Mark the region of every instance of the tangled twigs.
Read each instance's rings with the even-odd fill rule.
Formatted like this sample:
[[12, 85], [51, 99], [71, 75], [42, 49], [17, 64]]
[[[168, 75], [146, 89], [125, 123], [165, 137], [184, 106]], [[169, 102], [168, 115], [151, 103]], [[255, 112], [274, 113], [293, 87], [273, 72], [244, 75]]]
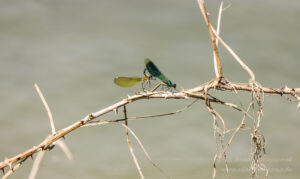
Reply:
[[[252, 117], [253, 123], [253, 129], [251, 132], [251, 138], [253, 142], [251, 155], [252, 159], [251, 162], [251, 171], [252, 169], [251, 177], [254, 178], [257, 173], [259, 169], [261, 169], [265, 172], [265, 176], [267, 179], [268, 175], [268, 169], [266, 166], [262, 161], [263, 157], [266, 152], [265, 147], [266, 149], [266, 139], [263, 134], [259, 131], [261, 119], [263, 114], [264, 95], [264, 91], [260, 90], [258, 91], [253, 91], [251, 92], [252, 96], [251, 104], [253, 113], [253, 119]], [[253, 86], [254, 88], [254, 85], [260, 89], [261, 89], [261, 85], [256, 82]], [[255, 109], [255, 105], [257, 105], [258, 109], [256, 111]]]
[[251, 175], [253, 179], [257, 173], [257, 171], [260, 169], [262, 169], [267, 172], [266, 173], [265, 175], [267, 179], [268, 175], [268, 171], [267, 167], [263, 164], [261, 160], [265, 153], [266, 153], [265, 149], [266, 145], [266, 141], [265, 137], [261, 134], [260, 134], [258, 130], [256, 130], [251, 134], [251, 138], [252, 140], [254, 145], [254, 149], [252, 153], [252, 158], [251, 167], [252, 173]]
[[[216, 162], [218, 157], [220, 158], [224, 157], [227, 176], [229, 179], [230, 177], [229, 171], [226, 154], [225, 152], [220, 155], [220, 156], [218, 155], [219, 151], [219, 147], [217, 137], [218, 135], [221, 145], [222, 151], [224, 151], [224, 139], [226, 128], [225, 123], [221, 115], [214, 109], [212, 107], [208, 98], [206, 98], [205, 103], [207, 107], [213, 118], [213, 124], [214, 134], [216, 145], [216, 150], [214, 158], [213, 171], [213, 178], [217, 177], [216, 176]], [[223, 126], [223, 129], [220, 128], [218, 123], [217, 119], [218, 117], [221, 121]]]

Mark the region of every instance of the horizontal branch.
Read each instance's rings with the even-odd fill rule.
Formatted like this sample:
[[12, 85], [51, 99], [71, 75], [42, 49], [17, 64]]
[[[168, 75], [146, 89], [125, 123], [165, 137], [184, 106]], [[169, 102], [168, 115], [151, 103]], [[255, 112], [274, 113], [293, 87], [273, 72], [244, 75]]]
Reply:
[[279, 88], [262, 87], [252, 86], [249, 84], [230, 83], [221, 83], [213, 82], [213, 83], [206, 85], [202, 85], [195, 88], [189, 90], [185, 90], [186, 93], [189, 93], [202, 92], [206, 89], [208, 90], [214, 88], [212, 89], [231, 90], [236, 90], [247, 91], [251, 92], [252, 91], [257, 92], [261, 92], [275, 94], [281, 94], [279, 95], [288, 94], [292, 95], [296, 94], [300, 94], [300, 88], [288, 88], [287, 86]]
[[281, 94], [279, 95], [288, 94], [292, 95], [296, 94], [299, 94], [300, 92], [300, 88], [288, 88], [287, 86], [279, 88], [275, 88], [261, 87], [253, 87], [248, 84], [247, 85], [243, 84], [245, 85], [239, 84], [230, 83], [226, 84], [220, 84], [216, 87], [223, 89], [230, 90], [240, 90], [247, 91], [252, 92], [250, 91], [259, 92], [275, 94]]
[[216, 80], [211, 83], [207, 83], [198, 87], [180, 92], [175, 93], [166, 91], [142, 92], [127, 98], [106, 108], [88, 115], [84, 118], [77, 122], [65, 128], [60, 130], [53, 134], [49, 136], [42, 142], [38, 145], [31, 148], [26, 151], [11, 158], [7, 159], [0, 163], [0, 169], [4, 170], [3, 169], [8, 166], [11, 168], [14, 163], [22, 160], [32, 155], [37, 152], [44, 150], [51, 150], [53, 147], [53, 143], [67, 134], [80, 127], [83, 126], [93, 119], [101, 116], [112, 111], [116, 111], [118, 108], [128, 104], [137, 100], [146, 99], [156, 98], [173, 99], [186, 99], [193, 98], [205, 100], [212, 102], [229, 106], [238, 109], [234, 104], [226, 103], [216, 98], [205, 95], [199, 92], [211, 89], [222, 90], [236, 90], [261, 92], [281, 95], [286, 94], [294, 95], [300, 93], [300, 88], [290, 88], [286, 87], [280, 88], [254, 87], [253, 87], [248, 84], [226, 83], [218, 83]]

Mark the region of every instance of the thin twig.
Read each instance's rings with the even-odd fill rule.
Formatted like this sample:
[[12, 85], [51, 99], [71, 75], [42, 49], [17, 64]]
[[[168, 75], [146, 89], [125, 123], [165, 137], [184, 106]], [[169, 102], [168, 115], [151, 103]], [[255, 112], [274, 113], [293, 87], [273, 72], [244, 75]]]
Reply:
[[73, 156], [70, 150], [66, 144], [63, 140], [64, 139], [61, 139], [57, 140], [56, 144], [60, 147], [65, 154], [69, 160], [73, 160]]
[[34, 161], [32, 168], [30, 172], [30, 174], [28, 178], [29, 179], [35, 179], [37, 173], [39, 169], [39, 167], [43, 158], [46, 153], [46, 151], [44, 150], [42, 151], [40, 151], [37, 155], [36, 159]]
[[8, 173], [4, 173], [6, 174], [2, 177], [2, 179], [6, 179], [11, 175], [18, 169], [19, 169], [19, 167], [29, 158], [27, 157], [25, 158], [19, 162], [19, 163], [12, 167], [12, 165], [9, 171], [6, 172]]
[[46, 110], [48, 114], [49, 119], [52, 131], [52, 134], [56, 134], [54, 133], [56, 132], [54, 123], [52, 114], [50, 109], [44, 97], [37, 84], [34, 84], [34, 86], [36, 90], [39, 95], [39, 96], [41, 99]]
[[142, 143], [137, 136], [127, 125], [122, 124], [120, 124], [124, 127], [133, 135], [143, 151], [147, 158], [155, 168], [157, 168], [160, 172], [165, 178], [171, 178], [165, 174], [164, 171], [155, 164], [146, 150]]
[[238, 127], [237, 127], [232, 135], [229, 140], [225, 148], [222, 152], [222, 155], [225, 154], [233, 139], [239, 130], [243, 127], [244, 127], [244, 122], [246, 118], [246, 114], [250, 110], [250, 105], [251, 107], [252, 103], [250, 103], [248, 108], [246, 112], [245, 114], [244, 112], [244, 114], [242, 119]]
[[216, 162], [218, 155], [218, 142], [216, 134], [217, 130], [217, 126], [216, 115], [213, 110], [209, 103], [209, 101], [206, 101], [206, 105], [211, 114], [213, 118], [213, 124], [214, 134], [216, 146], [216, 149], [214, 157], [213, 168], [213, 174], [212, 178], [214, 179], [216, 176]]
[[128, 133], [128, 125], [127, 114], [126, 105], [124, 105], [123, 108], [124, 108], [123, 113], [124, 111], [124, 116], [126, 128], [126, 138], [129, 149], [130, 152], [134, 162], [139, 173], [141, 178], [144, 179], [144, 175], [143, 174], [140, 166], [137, 160], [132, 147], [130, 139]]
[[[217, 25], [217, 32], [218, 36], [220, 34], [221, 18], [223, 10], [223, 2], [222, 0], [219, 8], [218, 18]], [[218, 64], [215, 53], [213, 53], [214, 61], [214, 63], [215, 73], [218, 78], [220, 75], [218, 71]], [[216, 39], [216, 46], [218, 49], [218, 39]]]
[[220, 42], [228, 51], [235, 59], [250, 76], [251, 77], [251, 81], [255, 82], [255, 76], [253, 72], [240, 58], [231, 48], [217, 33], [213, 27], [212, 26], [212, 31], [213, 31], [216, 37]]
[[217, 64], [218, 69], [217, 78], [219, 82], [223, 76], [222, 71], [222, 67], [220, 61], [218, 50], [216, 43], [216, 41], [209, 18], [208, 13], [205, 6], [204, 0], [198, 0], [198, 4], [200, 9], [202, 13], [206, 23], [208, 27], [209, 34], [212, 42], [213, 48], [214, 53]]
[[[199, 99], [197, 99], [193, 101], [193, 102], [182, 108], [173, 112], [158, 114], [153, 115], [139, 116], [131, 117], [127, 117], [127, 120], [132, 120], [143, 119], [147, 118], [160, 117], [165, 116], [172, 115], [183, 112], [184, 111], [193, 105]], [[80, 127], [85, 127], [92, 126], [100, 124], [104, 124], [118, 122], [125, 121], [125, 119], [123, 118], [119, 119], [109, 120], [102, 119], [90, 121], [88, 123]]]
[[[127, 129], [134, 137], [140, 146], [147, 158], [155, 168], [159, 170], [159, 171], [164, 177], [169, 178], [171, 177], [167, 176], [161, 168], [159, 168], [157, 164], [154, 163], [149, 154], [145, 148], [142, 143], [137, 136], [133, 131], [132, 129], [131, 129], [127, 126], [119, 122], [123, 121], [127, 121], [124, 119], [120, 119], [118, 120], [102, 120], [92, 121], [81, 127], [97, 126], [105, 124], [115, 123], [120, 125]], [[138, 119], [138, 117], [133, 117], [136, 119]], [[141, 117], [144, 118], [144, 116]], [[130, 119], [129, 116], [128, 119]], [[148, 116], [151, 117], [153, 116]]]

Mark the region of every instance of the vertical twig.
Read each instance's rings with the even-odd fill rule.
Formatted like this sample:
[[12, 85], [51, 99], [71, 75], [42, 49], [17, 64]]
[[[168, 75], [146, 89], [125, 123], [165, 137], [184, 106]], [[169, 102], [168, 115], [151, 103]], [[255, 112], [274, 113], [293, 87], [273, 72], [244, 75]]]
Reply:
[[[231, 177], [229, 173], [229, 169], [227, 159], [226, 153], [224, 152], [225, 153], [221, 152], [224, 151], [224, 131], [226, 131], [226, 129], [225, 122], [220, 114], [213, 108], [212, 107], [208, 99], [206, 99], [206, 105], [213, 118], [213, 122], [214, 134], [216, 145], [216, 152], [214, 157], [213, 172], [213, 178], [217, 177], [216, 176], [216, 162], [217, 158], [221, 159], [220, 158], [224, 157], [225, 164], [227, 177], [230, 179]], [[217, 117], [220, 119], [223, 125], [223, 131], [219, 126], [219, 125], [217, 121]], [[219, 148], [217, 134], [218, 134], [221, 146], [221, 150], [220, 155], [218, 155], [219, 151]]]
[[221, 129], [219, 127], [217, 120], [217, 116], [214, 109], [211, 106], [209, 99], [207, 98], [207, 94], [205, 94], [205, 103], [207, 108], [211, 114], [213, 118], [213, 124], [214, 134], [216, 145], [216, 149], [214, 157], [213, 170], [213, 174], [212, 178], [215, 178], [216, 176], [216, 161], [218, 157], [219, 149], [217, 134], [218, 133], [220, 138]]
[[198, 4], [201, 11], [208, 27], [209, 34], [211, 39], [215, 56], [215, 57], [217, 64], [218, 70], [217, 77], [219, 82], [223, 76], [222, 71], [222, 69], [219, 56], [218, 49], [216, 43], [216, 39], [214, 34], [212, 28], [209, 18], [208, 13], [205, 6], [204, 0], [198, 0]]
[[[221, 19], [223, 8], [223, 1], [222, 1], [219, 8], [218, 18], [217, 27], [217, 33], [219, 36], [220, 32], [220, 29]], [[215, 53], [213, 53], [214, 60], [214, 64], [215, 72], [216, 76], [219, 77], [218, 66], [218, 65]], [[218, 49], [218, 39], [216, 39], [216, 46]]]
[[267, 179], [268, 175], [268, 170], [265, 164], [261, 160], [265, 154], [266, 140], [263, 134], [261, 134], [259, 130], [260, 126], [261, 119], [263, 114], [262, 110], [263, 110], [264, 97], [264, 93], [259, 84], [255, 82], [255, 86], [256, 84], [260, 90], [256, 91], [253, 90], [252, 92], [253, 114], [255, 111], [255, 107], [254, 109], [255, 101], [258, 107], [256, 114], [257, 112], [257, 117], [254, 118], [254, 125], [253, 130], [251, 134], [251, 138], [254, 144], [254, 150], [252, 153], [252, 161], [251, 165], [252, 173], [252, 178], [253, 178], [259, 173], [257, 172], [261, 169], [266, 171], [265, 176]]
[[125, 124], [127, 126], [126, 131], [126, 138], [128, 146], [134, 162], [139, 173], [141, 178], [144, 179], [144, 176], [142, 172], [141, 167], [140, 167], [135, 155], [132, 147], [128, 132], [128, 125], [126, 105], [124, 105], [124, 111], [123, 109], [124, 114]]

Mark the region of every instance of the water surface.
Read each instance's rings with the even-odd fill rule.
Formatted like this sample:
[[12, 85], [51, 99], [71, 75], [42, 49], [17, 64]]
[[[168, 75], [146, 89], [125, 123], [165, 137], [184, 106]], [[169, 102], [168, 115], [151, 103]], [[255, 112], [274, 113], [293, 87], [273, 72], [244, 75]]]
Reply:
[[[73, 1], [44, 0], [34, 1], [12, 1], [0, 1], [0, 157], [2, 159], [13, 156], [41, 142], [51, 131], [46, 112], [32, 85], [37, 82], [45, 96], [52, 111], [57, 130], [63, 128], [79, 120], [86, 115], [104, 108], [139, 90], [140, 86], [129, 88], [120, 88], [112, 83], [114, 76], [132, 76], [141, 75], [144, 68], [143, 60], [148, 57], [152, 59], [168, 77], [177, 84], [178, 88], [191, 88], [210, 80], [214, 77], [212, 58], [212, 49], [208, 33], [196, 1], [151, 0]], [[221, 35], [255, 73], [258, 81], [265, 86], [280, 87], [287, 85], [291, 87], [299, 87], [300, 4], [297, 0], [283, 2], [278, 0], [258, 1], [232, 1], [224, 3], [232, 5], [223, 13]], [[140, 138], [153, 159], [168, 174], [174, 178], [209, 178], [212, 174], [212, 163], [215, 147], [211, 117], [202, 101], [183, 113], [167, 117], [147, 119], [130, 122], [130, 126]], [[66, 136], [66, 141], [74, 156], [74, 162], [69, 162], [59, 148], [47, 153], [36, 178], [139, 178], [129, 153], [123, 128], [118, 124], [80, 129]], [[296, 178], [299, 174], [300, 144], [296, 138], [299, 134], [299, 111], [294, 103], [288, 102], [282, 97], [268, 96], [265, 101], [264, 113], [261, 129], [268, 140], [266, 164], [270, 167], [270, 178]], [[247, 132], [241, 132], [235, 139], [228, 155], [233, 178], [248, 177], [250, 136]], [[190, 103], [186, 100], [143, 100], [128, 106], [129, 115], [133, 116], [174, 111]], [[220, 49], [222, 63], [225, 76], [232, 81], [247, 82], [249, 77], [224, 49]], [[148, 161], [137, 144], [133, 141], [134, 148], [146, 178], [161, 178], [160, 174]], [[238, 125], [241, 115], [229, 109], [216, 106], [230, 126]], [[33, 162], [29, 161], [10, 178], [27, 178]], [[213, 23], [218, 9], [218, 1], [212, 1], [207, 4]], [[220, 92], [216, 94], [223, 99], [235, 99], [229, 92]], [[225, 175], [222, 161], [217, 175], [221, 178]], [[107, 115], [109, 119], [122, 116]]]

